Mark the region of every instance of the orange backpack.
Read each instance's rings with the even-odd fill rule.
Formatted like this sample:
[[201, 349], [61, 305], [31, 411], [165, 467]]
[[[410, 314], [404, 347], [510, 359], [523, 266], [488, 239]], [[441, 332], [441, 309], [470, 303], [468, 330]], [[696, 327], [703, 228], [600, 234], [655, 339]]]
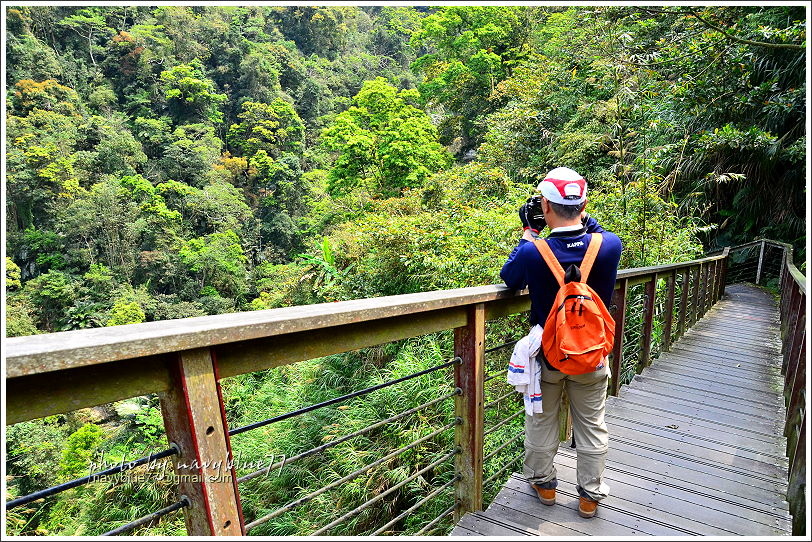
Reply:
[[558, 282], [560, 287], [544, 326], [542, 337], [542, 351], [549, 364], [565, 374], [576, 375], [595, 371], [613, 349], [615, 329], [615, 323], [601, 298], [586, 282], [602, 242], [602, 235], [594, 232], [580, 267], [580, 281], [576, 279], [565, 283], [565, 272], [546, 241], [536, 239], [535, 245]]

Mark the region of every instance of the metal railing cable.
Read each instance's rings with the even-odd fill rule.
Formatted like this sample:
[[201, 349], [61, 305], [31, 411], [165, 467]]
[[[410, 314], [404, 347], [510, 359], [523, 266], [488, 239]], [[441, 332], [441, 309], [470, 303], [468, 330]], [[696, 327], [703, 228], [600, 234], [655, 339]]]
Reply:
[[180, 501], [136, 520], [104, 533], [99, 536], [112, 536], [122, 534], [130, 531], [138, 527], [149, 523], [170, 513], [190, 505], [187, 497], [183, 496]]
[[266, 515], [256, 519], [246, 525], [246, 531], [264, 523], [296, 507], [309, 501], [315, 497], [346, 482], [350, 481], [371, 469], [432, 438], [453, 427], [462, 423], [462, 419], [458, 418], [453, 421], [425, 436], [418, 439], [410, 444], [392, 452], [368, 465], [351, 473], [332, 483], [321, 488], [316, 491], [289, 503]]
[[500, 349], [515, 345], [520, 339], [515, 339], [499, 345], [486, 349], [484, 350], [485, 354], [491, 353]]
[[137, 459], [127, 463], [122, 463], [114, 467], [101, 471], [54, 486], [14, 499], [5, 503], [6, 510], [8, 510], [47, 497], [51, 496], [76, 487], [90, 483], [105, 477], [129, 470], [156, 460], [172, 456], [178, 454], [178, 449], [174, 446], [170, 448], [154, 454]]
[[504, 419], [499, 422], [492, 427], [487, 430], [483, 433], [483, 436], [487, 436], [488, 434], [492, 433], [507, 423], [519, 416], [525, 414], [524, 409], [521, 409]]
[[520, 438], [524, 437], [524, 432], [522, 431], [510, 439], [506, 441], [494, 450], [488, 454], [483, 457], [483, 462], [487, 461], [497, 455], [501, 451], [508, 446], [516, 442]]
[[516, 462], [524, 457], [524, 451], [522, 453], [511, 460], [502, 467], [496, 472], [483, 481], [483, 485], [486, 485], [492, 482], [501, 476]]
[[280, 468], [303, 458], [320, 453], [326, 450], [350, 439], [370, 432], [387, 424], [398, 420], [409, 415], [437, 404], [453, 396], [460, 395], [462, 391], [460, 388], [456, 388], [453, 392], [449, 393], [423, 404], [376, 423], [332, 441], [272, 464], [267, 467], [242, 476], [237, 479], [238, 483], [244, 482], [271, 471], [276, 468]]
[[394, 518], [388, 523], [372, 533], [371, 536], [375, 536], [385, 531], [410, 514], [415, 510], [438, 495], [447, 488], [451, 487], [454, 483], [462, 478], [461, 474], [457, 474], [450, 480], [437, 488], [428, 495]]
[[493, 406], [510, 397], [518, 395], [516, 391], [512, 389], [512, 390], [498, 398], [484, 405], [483, 409], [488, 409]]
[[232, 436], [287, 419], [328, 406], [357, 397], [427, 374], [462, 362], [460, 357], [456, 357], [450, 361], [440, 365], [403, 377], [367, 388], [326, 401], [319, 403], [257, 422], [229, 430], [229, 436]]
[[446, 517], [453, 512], [457, 506], [455, 502], [448, 508], [434, 519], [425, 525], [418, 531], [414, 535], [418, 536], [426, 534], [430, 532]]
[[419, 470], [382, 493], [364, 503], [316, 531], [310, 534], [310, 536], [317, 536], [322, 534], [334, 527], [360, 513], [364, 510], [428, 471], [436, 467], [445, 462], [452, 457], [460, 453], [462, 451], [458, 446], [454, 451], [447, 454]]

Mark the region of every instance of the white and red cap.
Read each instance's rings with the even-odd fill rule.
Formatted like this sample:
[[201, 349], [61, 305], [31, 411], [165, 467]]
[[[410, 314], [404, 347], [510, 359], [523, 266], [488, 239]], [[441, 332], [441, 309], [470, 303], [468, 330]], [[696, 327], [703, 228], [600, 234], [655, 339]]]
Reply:
[[559, 167], [550, 171], [537, 187], [538, 191], [551, 202], [563, 205], [578, 205], [582, 203], [586, 200], [587, 187], [584, 178], [572, 169], [565, 167]]

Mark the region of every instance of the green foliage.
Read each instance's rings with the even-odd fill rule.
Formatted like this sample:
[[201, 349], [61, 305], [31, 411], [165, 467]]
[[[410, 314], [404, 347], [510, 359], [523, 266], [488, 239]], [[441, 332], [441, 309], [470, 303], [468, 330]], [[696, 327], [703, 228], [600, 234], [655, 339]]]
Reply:
[[5, 261], [6, 290], [14, 290], [19, 289], [21, 285], [20, 278], [21, 272], [19, 266], [10, 258], [6, 256]]
[[230, 127], [228, 133], [228, 139], [231, 145], [247, 156], [253, 156], [260, 150], [265, 150], [272, 158], [278, 158], [284, 153], [302, 154], [305, 127], [292, 105], [281, 98], [277, 98], [269, 104], [246, 101], [242, 105], [242, 111], [238, 116], [241, 122]]
[[367, 81], [353, 100], [354, 105], [336, 117], [332, 125], [322, 132], [323, 143], [326, 148], [339, 153], [329, 174], [330, 183], [329, 188], [333, 194], [345, 193], [360, 187], [369, 190], [372, 194], [391, 195], [397, 194], [400, 189], [420, 186], [430, 174], [449, 165], [450, 157], [437, 140], [437, 134], [427, 115], [413, 104], [418, 94], [412, 90], [403, 90], [399, 92], [382, 78], [378, 78], [373, 81]]
[[97, 425], [89, 423], [84, 425], [76, 431], [68, 436], [59, 466], [59, 472], [60, 476], [63, 480], [67, 480], [82, 476], [89, 474], [88, 469], [90, 461], [103, 439], [103, 432]]
[[222, 114], [219, 110], [220, 105], [227, 100], [227, 95], [217, 93], [213, 82], [205, 77], [202, 64], [196, 59], [189, 64], [180, 64], [160, 73], [160, 79], [162, 84], [163, 94], [169, 105], [169, 110], [176, 122], [201, 121], [213, 123], [220, 123], [223, 119]]
[[218, 292], [226, 293], [232, 296], [240, 296], [246, 289], [246, 258], [243, 252], [238, 236], [231, 229], [224, 232], [219, 232], [192, 239], [183, 244], [179, 251], [180, 260], [194, 273], [198, 276], [200, 287], [210, 286], [215, 288]]
[[110, 317], [106, 324], [108, 326], [120, 325], [143, 322], [145, 318], [145, 313], [137, 301], [128, 301], [125, 299], [119, 299], [114, 302]]

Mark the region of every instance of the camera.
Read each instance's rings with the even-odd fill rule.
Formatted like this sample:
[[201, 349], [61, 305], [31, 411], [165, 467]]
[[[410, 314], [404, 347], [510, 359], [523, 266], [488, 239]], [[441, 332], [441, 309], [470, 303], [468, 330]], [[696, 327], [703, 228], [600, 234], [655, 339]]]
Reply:
[[528, 217], [532, 217], [537, 221], [541, 220], [542, 221], [544, 220], [544, 216], [542, 208], [542, 195], [533, 195], [527, 199], [526, 209]]

